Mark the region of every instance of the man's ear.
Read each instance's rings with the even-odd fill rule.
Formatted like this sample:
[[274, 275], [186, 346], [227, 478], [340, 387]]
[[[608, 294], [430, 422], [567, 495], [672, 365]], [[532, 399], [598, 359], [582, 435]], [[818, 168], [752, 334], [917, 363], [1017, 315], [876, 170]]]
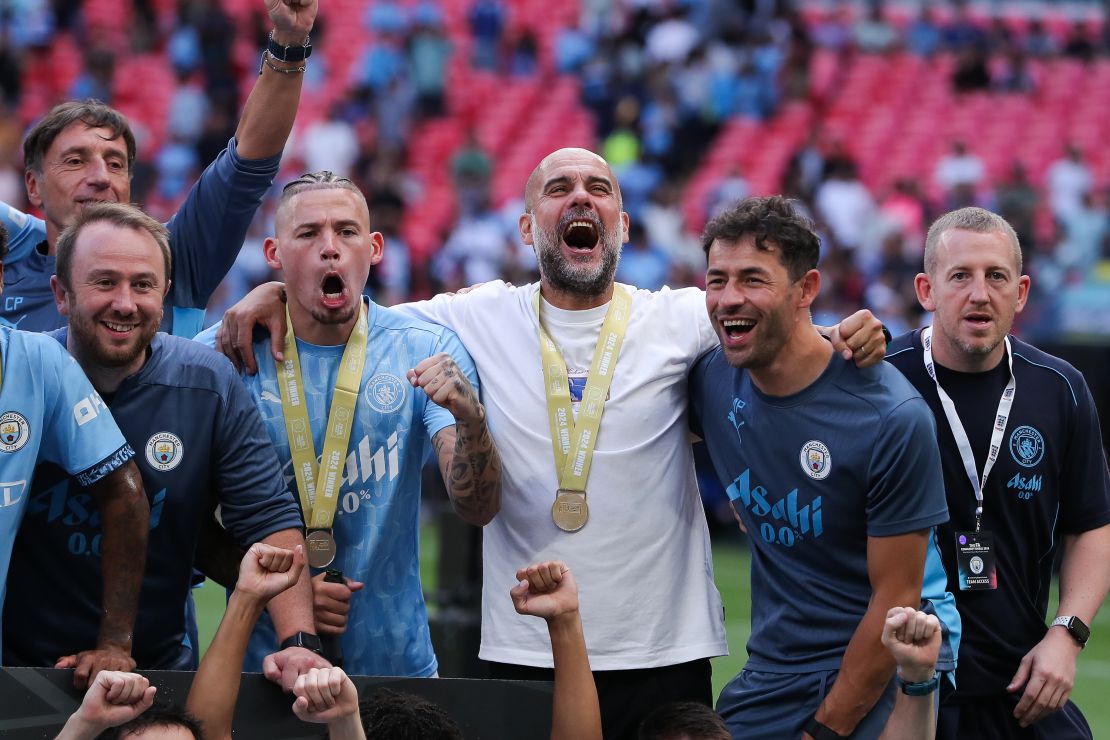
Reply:
[[25, 169], [25, 185], [28, 197], [28, 201], [35, 207], [41, 209], [43, 203], [39, 189], [39, 183], [36, 174], [31, 168]]
[[523, 243], [527, 245], [534, 245], [534, 238], [532, 232], [532, 218], [530, 213], [523, 213], [518, 220], [518, 224], [521, 238]]
[[64, 316], [69, 316], [67, 299], [68, 293], [67, 289], [57, 275], [52, 275], [50, 279], [50, 285], [58, 312]]
[[379, 232], [372, 232], [370, 235], [372, 251], [370, 264], [375, 265], [379, 263], [383, 257], [384, 247], [384, 236]]
[[272, 269], [279, 270], [283, 269], [278, 252], [278, 242], [276, 238], [272, 237], [267, 237], [264, 241], [262, 246], [266, 262]]
[[799, 308], [808, 308], [814, 301], [818, 295], [820, 290], [821, 279], [820, 272], [816, 269], [809, 269], [799, 282], [802, 292], [801, 297], [798, 304]]
[[926, 311], [933, 312], [936, 310], [936, 303], [933, 294], [933, 288], [929, 275], [925, 273], [920, 273], [915, 276], [914, 283], [915, 291], [920, 304]]

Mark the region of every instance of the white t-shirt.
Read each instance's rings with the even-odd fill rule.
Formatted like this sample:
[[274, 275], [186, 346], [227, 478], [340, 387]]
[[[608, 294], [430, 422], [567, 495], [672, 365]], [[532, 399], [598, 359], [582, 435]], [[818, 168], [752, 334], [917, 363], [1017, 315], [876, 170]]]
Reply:
[[[551, 443], [535, 313], [531, 302], [539, 284], [517, 287], [492, 282], [464, 295], [444, 296], [399, 308], [455, 330], [477, 364], [488, 424], [503, 461], [502, 510], [484, 530], [482, 643], [480, 657], [490, 661], [545, 667], [553, 665], [545, 622], [516, 614], [508, 594], [518, 568], [545, 559], [564, 559], [576, 577], [590, 663], [593, 670], [618, 670], [666, 666], [727, 653], [720, 596], [714, 584], [708, 531], [695, 479], [687, 420], [687, 374], [697, 357], [718, 343], [707, 317], [702, 293], [695, 289], [650, 291], [633, 289], [633, 310], [606, 404], [588, 482], [589, 522], [576, 533], [561, 532], [550, 519], [558, 482]], [[544, 305], [544, 325], [564, 354], [572, 383], [587, 373], [607, 307], [581, 311], [565, 311]]]

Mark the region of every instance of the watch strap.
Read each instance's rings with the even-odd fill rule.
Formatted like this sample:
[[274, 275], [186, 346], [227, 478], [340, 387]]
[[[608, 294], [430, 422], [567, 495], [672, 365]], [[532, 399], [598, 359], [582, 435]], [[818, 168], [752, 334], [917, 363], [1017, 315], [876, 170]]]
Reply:
[[307, 34], [302, 45], [284, 46], [274, 41], [273, 34], [271, 30], [267, 40], [266, 50], [272, 59], [282, 62], [300, 62], [305, 60], [312, 54], [312, 47], [310, 42], [310, 38]]
[[290, 647], [299, 647], [307, 649], [318, 654], [322, 655], [323, 651], [322, 641], [318, 635], [305, 632], [297, 632], [292, 635], [281, 642], [280, 647], [283, 650]]
[[846, 737], [839, 734], [813, 717], [805, 727], [805, 732], [809, 734], [815, 740], [842, 740]]
[[1073, 615], [1065, 615], [1056, 617], [1050, 625], [1050, 627], [1061, 626], [1065, 628], [1072, 637], [1081, 647], [1085, 647], [1090, 635], [1090, 629], [1082, 620]]
[[928, 680], [920, 682], [907, 682], [899, 675], [896, 676], [897, 683], [903, 694], [910, 696], [928, 696], [938, 689], [939, 685], [940, 676], [938, 672], [934, 670], [932, 678]]

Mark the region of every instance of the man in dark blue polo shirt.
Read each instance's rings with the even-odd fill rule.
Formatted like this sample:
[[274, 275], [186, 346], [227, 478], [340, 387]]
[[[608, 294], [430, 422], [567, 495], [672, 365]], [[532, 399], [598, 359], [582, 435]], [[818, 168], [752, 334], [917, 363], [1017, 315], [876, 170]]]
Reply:
[[[185, 640], [185, 604], [201, 520], [209, 513], [208, 492], [215, 491], [223, 524], [242, 547], [258, 540], [289, 549], [303, 542], [301, 513], [282, 477], [279, 464], [254, 405], [228, 360], [197, 343], [158, 332], [170, 265], [167, 229], [130, 205], [102, 204], [82, 211], [58, 241], [58, 273], [52, 281], [59, 308], [71, 324], [55, 334], [77, 360], [107, 404], [136, 453], [151, 509], [148, 555], [131, 653], [141, 669], [196, 669], [197, 653]], [[87, 643], [100, 611], [100, 513], [88, 495], [79, 490], [66, 472], [50, 464], [37, 474], [14, 550], [4, 622], [4, 665], [53, 665]], [[280, 640], [313, 633], [311, 590], [307, 578], [274, 601], [271, 606]], [[290, 689], [299, 669], [327, 664], [304, 647], [290, 647], [271, 658], [289, 673], [282, 680]]]
[[[927, 232], [923, 272], [915, 280], [921, 306], [934, 313], [931, 327], [902, 336], [892, 344], [888, 358], [922, 394], [936, 416], [950, 521], [938, 529], [942, 554], [964, 626], [955, 694], [942, 704], [938, 738], [1091, 738], [1091, 732], [1078, 708], [1068, 700], [1081, 650], [1110, 583], [1110, 482], [1095, 405], [1082, 375], [1066, 362], [1007, 335], [1025, 303], [1031, 280], [1022, 273], [1022, 258], [1016, 234], [1006, 220], [981, 208], [964, 208], [942, 216]], [[1059, 607], [1052, 625], [1045, 625], [1056, 545], [1063, 538]]]

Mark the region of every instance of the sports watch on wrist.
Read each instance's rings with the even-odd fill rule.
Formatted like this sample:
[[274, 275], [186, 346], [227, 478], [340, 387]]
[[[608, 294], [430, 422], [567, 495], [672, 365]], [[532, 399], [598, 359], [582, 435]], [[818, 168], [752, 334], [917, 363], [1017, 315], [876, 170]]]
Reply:
[[1080, 618], [1070, 615], [1058, 616], [1051, 624], [1049, 628], [1059, 626], [1065, 627], [1068, 632], [1071, 636], [1081, 647], [1085, 647], [1090, 635], [1090, 629]]
[[811, 736], [815, 740], [841, 740], [846, 737], [839, 734], [813, 717], [805, 727], [805, 732]]
[[274, 41], [272, 30], [268, 37], [266, 49], [272, 59], [282, 62], [301, 62], [311, 56], [312, 48], [310, 38], [307, 34], [302, 45], [285, 46]]
[[280, 647], [283, 650], [290, 647], [300, 647], [311, 651], [319, 655], [323, 655], [323, 648], [321, 638], [315, 634], [304, 632], [297, 632], [292, 635], [281, 642]]
[[930, 695], [939, 688], [940, 675], [935, 669], [932, 677], [926, 681], [916, 682], [906, 682], [902, 677], [900, 673], [896, 675], [896, 680], [899, 687], [903, 694], [917, 697]]

